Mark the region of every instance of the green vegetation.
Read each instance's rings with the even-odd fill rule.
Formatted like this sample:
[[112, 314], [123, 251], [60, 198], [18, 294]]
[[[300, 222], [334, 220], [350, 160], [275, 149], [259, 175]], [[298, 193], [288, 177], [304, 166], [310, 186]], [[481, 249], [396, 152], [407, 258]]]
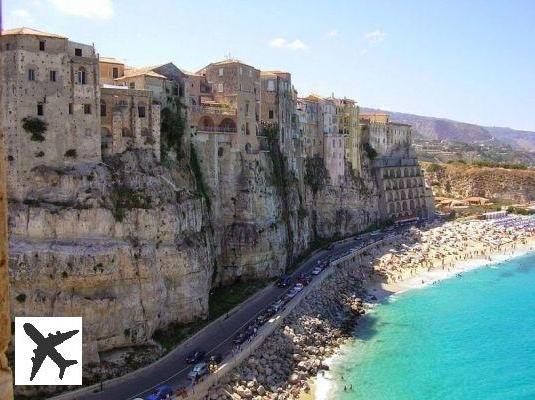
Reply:
[[121, 185], [114, 188], [111, 194], [111, 199], [113, 207], [112, 211], [116, 220], [120, 222], [123, 221], [127, 209], [128, 210], [138, 208], [147, 209], [151, 207], [151, 198], [143, 195], [143, 193]]
[[26, 294], [22, 293], [16, 296], [16, 300], [20, 303], [24, 303], [26, 299]]
[[443, 167], [438, 164], [434, 163], [431, 163], [427, 168], [427, 172], [431, 173], [435, 173], [443, 170]]
[[65, 153], [65, 157], [75, 158], [77, 157], [77, 153], [76, 149], [68, 149]]
[[367, 155], [370, 160], [374, 160], [377, 156], [378, 154], [376, 150], [367, 142], [363, 144], [363, 147], [364, 149], [367, 154]]
[[169, 105], [161, 110], [161, 156], [162, 160], [167, 160], [168, 152], [171, 151], [175, 153], [178, 160], [182, 157], [182, 141], [185, 130], [185, 119], [183, 115], [183, 107], [178, 96], [169, 96]]
[[315, 195], [324, 184], [327, 178], [328, 173], [324, 165], [323, 159], [317, 155], [312, 158], [305, 158], [305, 174], [304, 179], [305, 183], [310, 186]]
[[172, 323], [165, 329], [160, 329], [155, 332], [153, 339], [159, 343], [166, 351], [169, 351], [182, 342], [195, 334], [208, 324], [231, 310], [238, 305], [242, 303], [248, 298], [267, 286], [271, 282], [268, 280], [259, 280], [250, 282], [238, 282], [231, 285], [214, 289], [210, 294], [209, 299], [209, 313], [208, 318], [204, 319], [199, 318], [189, 323]]
[[521, 207], [509, 206], [506, 210], [510, 213], [521, 215], [533, 215], [535, 214], [535, 210], [523, 208]]
[[204, 181], [199, 161], [193, 144], [190, 144], [190, 166], [194, 174], [196, 182], [197, 189], [205, 200], [208, 210], [210, 207], [211, 201], [208, 193], [208, 189]]
[[47, 131], [47, 123], [40, 119], [35, 117], [26, 117], [22, 119], [23, 124], [23, 128], [26, 132], [31, 133], [30, 140], [40, 142], [44, 142], [45, 138], [43, 134]]

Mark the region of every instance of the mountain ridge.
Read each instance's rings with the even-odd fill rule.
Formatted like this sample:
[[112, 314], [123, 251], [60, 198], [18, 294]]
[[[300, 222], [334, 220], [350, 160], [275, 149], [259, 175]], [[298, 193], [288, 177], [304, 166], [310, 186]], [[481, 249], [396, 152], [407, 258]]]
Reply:
[[414, 114], [363, 107], [361, 109], [363, 113], [370, 112], [382, 112], [390, 115], [391, 119], [397, 122], [406, 123], [412, 125], [414, 134], [416, 139], [431, 140], [443, 140], [453, 142], [468, 143], [466, 144], [497, 142], [502, 145], [507, 145], [516, 150], [531, 152], [535, 152], [535, 131], [519, 130], [507, 127], [492, 127], [458, 121], [447, 118], [423, 116]]

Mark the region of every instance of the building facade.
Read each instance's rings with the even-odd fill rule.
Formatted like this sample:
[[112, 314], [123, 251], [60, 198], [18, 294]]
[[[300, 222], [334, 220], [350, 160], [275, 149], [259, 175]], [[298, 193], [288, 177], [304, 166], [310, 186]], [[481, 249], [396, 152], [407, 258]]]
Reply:
[[226, 60], [210, 64], [196, 73], [190, 76], [188, 89], [190, 90], [189, 97], [192, 103], [189, 113], [189, 122], [199, 135], [222, 134], [228, 137], [234, 151], [243, 151], [250, 154], [259, 152], [261, 148], [260, 111], [260, 70], [236, 60]]
[[396, 221], [418, 218], [428, 218], [434, 216], [434, 208], [432, 191], [426, 184], [423, 173], [412, 147], [412, 133], [409, 125], [390, 122], [388, 115], [384, 114], [368, 114], [361, 116], [362, 140], [370, 146], [376, 153], [373, 163], [379, 194], [379, 209], [382, 219], [390, 219]]
[[0, 96], [0, 106], [2, 110], [2, 128], [5, 133], [8, 164], [8, 190], [13, 197], [22, 198], [31, 188], [25, 186], [25, 177], [38, 165], [57, 167], [88, 161], [99, 161], [101, 157], [99, 127], [99, 115], [100, 95], [98, 77], [98, 57], [93, 46], [72, 42], [61, 36], [24, 28], [3, 31], [0, 37], [0, 45], [2, 49]]

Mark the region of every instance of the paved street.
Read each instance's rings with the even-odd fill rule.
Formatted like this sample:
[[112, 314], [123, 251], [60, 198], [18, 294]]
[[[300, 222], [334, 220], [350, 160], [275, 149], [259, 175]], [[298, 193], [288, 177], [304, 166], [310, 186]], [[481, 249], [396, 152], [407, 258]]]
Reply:
[[[286, 292], [289, 288], [282, 289], [272, 284], [269, 288], [248, 300], [236, 311], [230, 314], [228, 318], [215, 321], [194, 337], [189, 342], [179, 346], [170, 353], [168, 357], [153, 366], [117, 382], [104, 383], [103, 391], [80, 394], [73, 398], [80, 400], [124, 400], [148, 396], [158, 385], [167, 384], [174, 388], [187, 383], [187, 375], [192, 367], [185, 363], [185, 356], [193, 350], [200, 349], [205, 350], [208, 354], [219, 353], [225, 356], [231, 353], [234, 346], [232, 340], [237, 332], [251, 321], [269, 305]], [[293, 278], [302, 273], [310, 272], [319, 260], [340, 256], [352, 248], [362, 244], [364, 240], [358, 239], [335, 244], [330, 250], [321, 250], [310, 257], [292, 273]], [[381, 239], [380, 235], [376, 239]]]

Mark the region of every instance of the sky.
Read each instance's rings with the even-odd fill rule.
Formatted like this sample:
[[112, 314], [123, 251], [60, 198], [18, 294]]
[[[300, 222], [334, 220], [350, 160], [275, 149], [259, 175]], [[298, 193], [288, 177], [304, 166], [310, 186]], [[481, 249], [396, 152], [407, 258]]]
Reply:
[[490, 126], [502, 126], [535, 131], [535, 0], [332, 0], [328, 1], [276, 0], [264, 1], [246, 0], [202, 1], [160, 0], [3, 0], [3, 27], [8, 28], [24, 26], [64, 35], [77, 42], [94, 43], [100, 55], [119, 58], [133, 66], [152, 65], [171, 61], [181, 68], [195, 72], [210, 63], [230, 56], [263, 70], [277, 69], [291, 72], [294, 85], [302, 97], [310, 93], [354, 98], [361, 106], [451, 119]]

